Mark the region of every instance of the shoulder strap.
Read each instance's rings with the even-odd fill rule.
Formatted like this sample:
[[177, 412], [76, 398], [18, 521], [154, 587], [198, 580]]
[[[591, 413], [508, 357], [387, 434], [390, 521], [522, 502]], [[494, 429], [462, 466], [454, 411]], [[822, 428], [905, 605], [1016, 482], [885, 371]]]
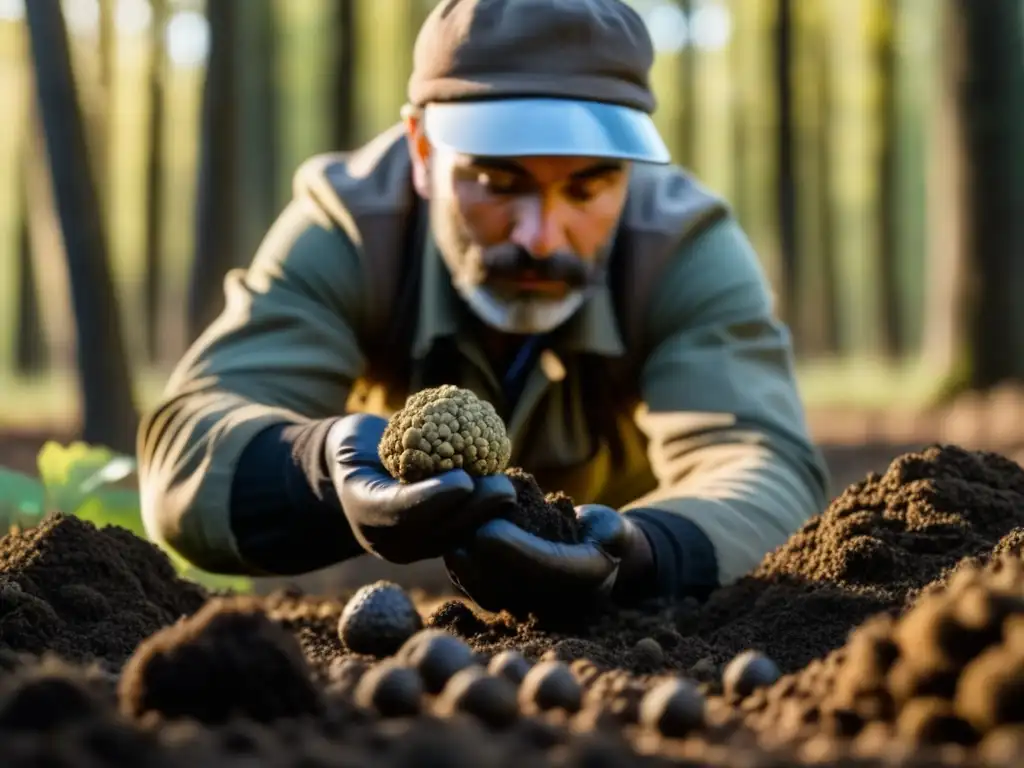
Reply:
[[626, 349], [622, 367], [632, 375], [650, 352], [646, 326], [647, 314], [657, 287], [667, 267], [677, 255], [683, 243], [695, 237], [715, 222], [729, 215], [729, 208], [722, 199], [710, 193], [691, 176], [678, 166], [636, 165], [634, 170], [623, 218], [610, 258], [609, 277], [617, 319]]
[[294, 180], [295, 194], [311, 197], [336, 226], [340, 226], [356, 246], [362, 262], [366, 301], [358, 332], [364, 348], [370, 352], [365, 377], [369, 382], [390, 384], [398, 381], [408, 370], [407, 356], [393, 351], [411, 348], [418, 303], [416, 299], [420, 278], [420, 260], [414, 257], [422, 248], [425, 216], [411, 183], [412, 168], [403, 127], [398, 123], [362, 147], [350, 152], [331, 152], [312, 157], [299, 168]]
[[399, 123], [352, 152], [331, 152], [312, 157], [301, 166], [294, 177], [295, 194], [309, 196], [329, 216], [333, 224], [341, 227], [356, 246], [362, 260], [365, 296], [374, 297], [366, 303], [359, 333], [367, 344], [384, 342], [391, 326], [393, 303], [400, 290], [408, 237], [415, 215], [415, 196], [411, 183], [411, 165], [403, 128]]

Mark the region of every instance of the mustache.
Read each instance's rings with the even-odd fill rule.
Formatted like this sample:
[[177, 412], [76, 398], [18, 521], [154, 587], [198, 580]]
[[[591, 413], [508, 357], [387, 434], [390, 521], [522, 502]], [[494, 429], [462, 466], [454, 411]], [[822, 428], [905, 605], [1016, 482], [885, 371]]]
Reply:
[[582, 288], [591, 283], [593, 278], [591, 266], [585, 261], [571, 252], [559, 251], [542, 258], [535, 257], [527, 250], [515, 244], [503, 244], [487, 249], [481, 254], [480, 265], [484, 281], [517, 280], [527, 273], [535, 275], [539, 280], [561, 282], [572, 288]]

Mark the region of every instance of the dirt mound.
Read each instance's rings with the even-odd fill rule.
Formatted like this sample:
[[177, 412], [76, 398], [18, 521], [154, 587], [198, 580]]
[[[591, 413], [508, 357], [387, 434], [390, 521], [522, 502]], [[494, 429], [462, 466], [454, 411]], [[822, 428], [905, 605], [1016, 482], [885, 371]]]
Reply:
[[51, 651], [70, 661], [101, 659], [119, 664], [124, 661], [144, 638], [168, 624], [199, 609], [207, 596], [201, 588], [178, 578], [168, 558], [155, 547], [120, 527], [99, 528], [75, 518], [56, 514], [47, 517], [35, 528], [9, 533], [0, 540], [0, 647], [37, 654]]
[[[52, 519], [38, 532], [11, 534], [0, 546], [0, 738], [5, 744], [5, 765], [90, 764], [329, 766], [661, 766], [922, 765], [1019, 764], [1024, 744], [1024, 469], [996, 455], [944, 446], [905, 456], [849, 489], [742, 580], [719, 591], [707, 601], [663, 602], [591, 615], [583, 626], [481, 614], [455, 600], [426, 615], [425, 626], [393, 656], [380, 660], [347, 652], [337, 633], [345, 602], [283, 591], [264, 598], [210, 599], [176, 579], [165, 559], [148, 543], [66, 519]], [[48, 672], [15, 652], [47, 648], [76, 661], [95, 660], [116, 669], [135, 651], [116, 686], [103, 670]], [[82, 598], [73, 607], [59, 589], [69, 584], [101, 594], [107, 606]]]
[[577, 524], [573, 499], [561, 492], [544, 493], [533, 475], [519, 468], [514, 467], [505, 471], [517, 492], [517, 507], [505, 517], [512, 522], [527, 531], [547, 540], [568, 543], [577, 543], [581, 540], [579, 528]]
[[1024, 527], [1024, 468], [996, 453], [967, 451], [953, 446], [932, 446], [922, 452], [907, 454], [895, 460], [882, 476], [874, 474], [848, 488], [822, 514], [807, 522], [788, 542], [767, 557], [750, 576], [713, 596], [703, 609], [696, 631], [716, 646], [734, 652], [745, 646], [761, 648], [788, 670], [799, 668], [843, 643], [849, 630], [875, 613], [903, 611], [929, 583], [941, 578], [964, 558], [990, 557], [1008, 535], [1016, 539]]
[[129, 660], [121, 674], [118, 691], [121, 711], [131, 717], [141, 717], [151, 712], [167, 718], [191, 717], [205, 723], [222, 723], [234, 717], [244, 717], [260, 722], [314, 713], [320, 710], [320, 700], [301, 650], [293, 635], [274, 622], [264, 613], [258, 600], [245, 598], [217, 598], [206, 604], [198, 613], [156, 633], [144, 641]]

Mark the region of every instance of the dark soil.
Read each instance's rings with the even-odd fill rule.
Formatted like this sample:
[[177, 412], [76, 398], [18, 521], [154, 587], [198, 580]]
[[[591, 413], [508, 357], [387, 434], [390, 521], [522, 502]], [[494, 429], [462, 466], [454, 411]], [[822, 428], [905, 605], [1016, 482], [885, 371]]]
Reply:
[[[345, 602], [288, 592], [250, 598], [211, 597], [177, 579], [158, 550], [123, 533], [56, 516], [35, 532], [11, 534], [0, 542], [0, 729], [4, 765], [317, 766], [561, 766], [1020, 765], [1024, 740], [1024, 469], [996, 455], [939, 446], [895, 461], [885, 473], [852, 486], [746, 578], [720, 590], [707, 602], [660, 603], [602, 615], [574, 629], [478, 613], [462, 602], [449, 602], [425, 617], [426, 628], [384, 660], [347, 653], [337, 634]], [[73, 585], [103, 596], [73, 603], [58, 587]], [[48, 650], [73, 664], [42, 656]]]
[[154, 547], [124, 529], [112, 527], [100, 530], [74, 517], [49, 517], [35, 528], [9, 533], [0, 540], [0, 644], [14, 651], [36, 653], [51, 651], [70, 661], [100, 660], [119, 666], [148, 635], [201, 607], [207, 595], [194, 584], [178, 579], [169, 560]]
[[521, 528], [545, 540], [563, 543], [580, 543], [581, 536], [575, 513], [574, 501], [566, 494], [559, 492], [544, 494], [533, 475], [520, 468], [513, 467], [505, 471], [517, 492], [517, 508], [507, 515], [507, 519]]

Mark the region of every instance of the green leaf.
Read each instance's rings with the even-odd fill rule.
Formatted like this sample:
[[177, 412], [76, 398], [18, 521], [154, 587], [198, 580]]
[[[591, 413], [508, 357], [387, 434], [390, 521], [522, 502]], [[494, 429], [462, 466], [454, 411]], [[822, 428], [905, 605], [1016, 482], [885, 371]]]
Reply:
[[88, 498], [74, 511], [74, 515], [99, 527], [114, 525], [128, 529], [141, 538], [148, 539], [143, 523], [139, 503], [139, 494], [133, 490], [108, 490]]
[[45, 489], [48, 505], [67, 514], [74, 514], [75, 510], [82, 506], [94, 491], [125, 479], [135, 471], [135, 461], [130, 457], [117, 454], [106, 448], [75, 441], [67, 446], [51, 441], [44, 445], [37, 458], [37, 462], [40, 478]]
[[42, 484], [33, 477], [5, 468], [0, 468], [0, 526], [4, 532], [12, 525], [24, 525], [41, 519], [46, 513], [45, 490]]

